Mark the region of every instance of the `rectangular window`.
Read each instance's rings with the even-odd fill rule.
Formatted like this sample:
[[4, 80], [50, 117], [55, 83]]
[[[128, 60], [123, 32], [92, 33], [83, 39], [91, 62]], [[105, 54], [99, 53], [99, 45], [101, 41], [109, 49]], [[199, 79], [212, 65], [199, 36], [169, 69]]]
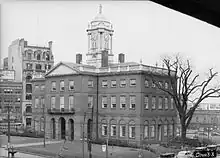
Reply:
[[152, 97], [152, 109], [156, 109], [156, 97]]
[[39, 98], [35, 98], [35, 107], [36, 109], [39, 105]]
[[45, 102], [45, 101], [44, 97], [41, 97], [41, 108], [44, 108]]
[[174, 101], [172, 97], [171, 100], [170, 107], [171, 105], [170, 109], [174, 109]]
[[126, 126], [124, 125], [120, 125], [120, 137], [125, 137], [126, 133]]
[[136, 79], [130, 79], [130, 86], [136, 86]]
[[130, 96], [130, 109], [135, 109], [136, 101], [136, 96]]
[[52, 81], [52, 89], [50, 90], [55, 91], [56, 91], [56, 82], [54, 81]]
[[64, 109], [64, 96], [60, 96], [60, 108], [62, 112]]
[[167, 136], [167, 125], [164, 125], [164, 136]]
[[135, 138], [135, 126], [129, 126], [129, 138]]
[[37, 85], [35, 85], [35, 90], [38, 90], [39, 88], [39, 86]]
[[154, 138], [155, 136], [155, 125], [151, 125], [150, 128], [150, 132], [151, 134], [150, 133], [151, 138]]
[[162, 103], [163, 99], [162, 97], [159, 97], [159, 99], [158, 103], [159, 101], [158, 105], [158, 109], [162, 109], [162, 107], [163, 101]]
[[159, 88], [163, 88], [163, 83], [164, 82], [160, 81], [157, 83], [159, 84]]
[[148, 138], [148, 126], [146, 124], [144, 127], [144, 138]]
[[124, 96], [120, 96], [120, 108], [126, 108], [126, 97]]
[[51, 97], [51, 109], [55, 108], [55, 97], [53, 97], [55, 96]]
[[107, 88], [108, 87], [108, 83], [107, 80], [103, 80], [102, 82], [102, 86], [103, 88]]
[[102, 108], [107, 108], [107, 96], [103, 96], [102, 99]]
[[116, 81], [117, 80], [111, 80], [111, 87], [114, 88], [117, 86]]
[[75, 81], [71, 80], [69, 82], [69, 90], [74, 90], [74, 82]]
[[121, 88], [126, 87], [126, 80], [125, 79], [121, 79], [120, 82], [120, 87], [123, 87]]
[[106, 124], [102, 124], [102, 134], [103, 136], [107, 136], [107, 125]]
[[169, 126], [169, 136], [173, 136], [173, 125], [171, 123]]
[[88, 108], [92, 108], [93, 106], [93, 96], [88, 96]]
[[93, 80], [89, 80], [88, 83], [88, 87], [91, 88], [93, 87]]
[[144, 83], [145, 87], [149, 87], [149, 80], [147, 79], [145, 79]]
[[60, 81], [60, 91], [64, 91], [64, 81]]
[[69, 96], [69, 110], [73, 109], [74, 107], [74, 96]]
[[45, 85], [41, 85], [41, 90], [42, 92], [45, 88]]
[[165, 103], [165, 109], [168, 109], [168, 97], [165, 97], [164, 103], [165, 101], [164, 105]]
[[111, 96], [111, 108], [116, 108], [116, 96]]
[[169, 89], [169, 85], [168, 82], [165, 82], [165, 89]]
[[116, 125], [111, 125], [111, 136], [116, 136]]
[[144, 105], [145, 109], [149, 109], [149, 98], [150, 97], [146, 96], [144, 98]]

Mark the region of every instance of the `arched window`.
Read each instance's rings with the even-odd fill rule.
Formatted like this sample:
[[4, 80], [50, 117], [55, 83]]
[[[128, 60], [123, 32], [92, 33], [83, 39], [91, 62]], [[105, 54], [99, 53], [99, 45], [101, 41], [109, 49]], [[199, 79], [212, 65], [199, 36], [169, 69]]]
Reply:
[[26, 82], [31, 82], [29, 81], [33, 78], [32, 77], [31, 75], [27, 75], [26, 78]]
[[46, 57], [46, 52], [43, 52], [43, 59], [47, 58]]
[[152, 120], [150, 125], [149, 128], [150, 136], [151, 138], [155, 138], [156, 134], [155, 135], [156, 131], [156, 121], [154, 120]]
[[37, 60], [41, 60], [41, 55], [39, 54], [37, 54]]
[[102, 136], [107, 136], [108, 132], [108, 127], [107, 122], [104, 118], [101, 122], [101, 126]]
[[125, 137], [126, 135], [126, 122], [124, 120], [120, 120], [119, 123], [119, 136], [121, 137]]
[[37, 55], [37, 51], [35, 51], [34, 53], [34, 57], [35, 59]]
[[117, 128], [116, 124], [117, 124], [116, 120], [111, 120], [110, 123], [110, 136], [114, 136], [113, 137], [117, 135]]
[[136, 136], [135, 131], [135, 120], [134, 122], [133, 120], [129, 122], [129, 138], [135, 138], [135, 134]]
[[148, 139], [149, 137], [149, 123], [150, 122], [146, 121], [144, 123], [144, 139]]
[[46, 60], [49, 61], [50, 59], [50, 58], [49, 54], [46, 54]]
[[45, 118], [41, 117], [40, 122], [40, 131], [43, 132], [44, 130], [44, 119]]
[[32, 54], [30, 53], [28, 53], [28, 58], [27, 56], [28, 60], [31, 60], [32, 56]]
[[163, 127], [164, 126], [163, 130], [165, 130], [163, 132], [165, 137], [169, 136], [168, 135], [168, 121], [166, 120], [165, 119], [164, 123]]

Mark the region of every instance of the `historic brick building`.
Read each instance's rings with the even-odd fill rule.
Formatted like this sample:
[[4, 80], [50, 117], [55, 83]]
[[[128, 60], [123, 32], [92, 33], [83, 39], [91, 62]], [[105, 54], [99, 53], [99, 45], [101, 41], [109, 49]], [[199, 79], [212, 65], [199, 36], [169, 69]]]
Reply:
[[31, 99], [32, 101], [32, 85], [30, 81], [33, 78], [42, 76], [53, 66], [54, 62], [54, 60], [52, 52], [52, 41], [48, 42], [48, 47], [44, 47], [28, 45], [28, 42], [23, 39], [18, 39], [14, 41], [13, 41], [9, 47], [8, 54], [8, 69], [10, 70], [14, 70], [15, 72], [15, 81], [20, 82], [22, 82], [23, 91], [22, 96], [22, 108], [23, 118], [22, 120], [25, 126], [31, 127], [32, 118], [31, 114], [32, 104]]
[[[83, 123], [87, 138], [88, 137], [103, 139], [107, 138], [111, 139], [128, 141], [130, 143], [138, 143], [142, 141], [146, 143], [157, 143], [162, 142], [175, 135], [175, 131], [177, 118], [176, 111], [172, 98], [157, 88], [152, 81], [152, 77], [167, 89], [170, 89], [170, 84], [167, 77], [167, 70], [162, 68], [148, 66], [141, 63], [131, 62], [125, 62], [124, 54], [119, 54], [117, 63], [113, 61], [112, 42], [113, 31], [111, 23], [104, 17], [100, 8], [99, 14], [91, 21], [87, 30], [88, 40], [88, 50], [86, 63], [82, 63], [82, 54], [76, 54], [76, 63], [68, 62], [60, 62], [49, 71], [40, 79], [32, 79], [32, 86], [36, 88], [33, 92], [32, 105], [33, 103], [33, 114], [38, 123], [42, 120], [43, 112], [42, 107], [45, 103], [46, 127], [46, 135], [52, 139], [62, 139], [67, 136], [70, 139], [80, 139], [82, 136]], [[40, 85], [44, 85], [45, 90], [40, 91]], [[42, 97], [44, 101], [40, 101]], [[40, 128], [36, 126], [34, 129]]]

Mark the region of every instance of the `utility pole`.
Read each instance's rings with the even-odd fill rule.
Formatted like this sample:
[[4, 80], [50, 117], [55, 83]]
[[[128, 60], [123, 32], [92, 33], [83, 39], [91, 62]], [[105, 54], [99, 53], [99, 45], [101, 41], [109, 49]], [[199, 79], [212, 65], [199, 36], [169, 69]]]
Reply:
[[84, 117], [82, 126], [83, 134], [82, 138], [83, 136], [82, 141], [82, 146], [83, 154], [83, 158], [84, 158], [84, 127], [86, 115], [86, 112], [84, 112]]
[[10, 154], [9, 150], [10, 146], [10, 103], [7, 107], [8, 113], [8, 158], [10, 158]]
[[43, 104], [43, 111], [44, 125], [44, 149], [46, 146], [45, 140], [46, 142], [46, 135], [45, 137], [46, 133], [46, 122], [45, 109], [45, 104]]

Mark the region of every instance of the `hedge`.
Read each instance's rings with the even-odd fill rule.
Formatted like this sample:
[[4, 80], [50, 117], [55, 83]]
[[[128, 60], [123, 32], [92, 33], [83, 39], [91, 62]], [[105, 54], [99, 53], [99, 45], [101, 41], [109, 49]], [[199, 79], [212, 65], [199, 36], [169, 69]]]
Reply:
[[[15, 132], [11, 131], [10, 134], [12, 136], [28, 137], [37, 138], [43, 138], [44, 136], [45, 135], [41, 133], [31, 132], [33, 133], [25, 131], [22, 133]], [[6, 135], [8, 135], [8, 132], [6, 132]]]

